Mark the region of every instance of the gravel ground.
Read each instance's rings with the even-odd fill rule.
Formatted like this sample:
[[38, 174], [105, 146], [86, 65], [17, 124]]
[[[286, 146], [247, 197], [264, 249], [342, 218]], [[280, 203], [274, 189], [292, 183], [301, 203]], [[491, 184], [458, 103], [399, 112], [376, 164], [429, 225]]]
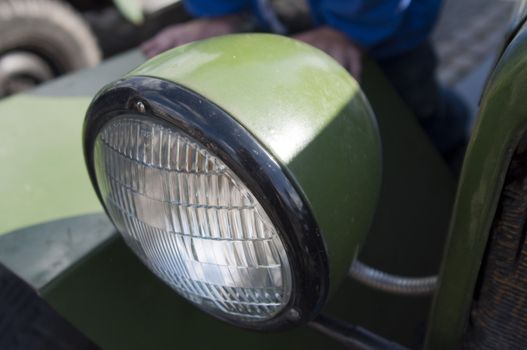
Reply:
[[453, 85], [470, 73], [474, 68], [496, 53], [505, 35], [514, 5], [515, 0], [447, 0], [434, 34], [434, 40], [440, 60], [439, 77], [441, 81], [449, 85]]

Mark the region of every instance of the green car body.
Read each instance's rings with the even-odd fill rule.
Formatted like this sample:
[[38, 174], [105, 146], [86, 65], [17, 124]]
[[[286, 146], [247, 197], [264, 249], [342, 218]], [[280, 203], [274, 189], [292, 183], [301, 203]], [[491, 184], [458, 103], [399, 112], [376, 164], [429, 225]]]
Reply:
[[[124, 18], [134, 24], [139, 25], [143, 23], [145, 18], [145, 10], [142, 1], [138, 0], [111, 0], [115, 5]], [[175, 4], [181, 1], [179, 0], [174, 0], [170, 1], [166, 1], [162, 2], [162, 6], [167, 6]], [[163, 7], [156, 6], [155, 10], [161, 9]]]
[[[63, 78], [28, 93], [8, 98], [0, 103], [0, 195], [0, 262], [23, 279], [66, 320], [103, 349], [124, 348], [130, 349], [183, 347], [280, 348], [304, 348], [339, 347], [338, 343], [306, 327], [282, 333], [259, 333], [238, 329], [207, 316], [182, 299], [149, 272], [126, 246], [104, 213], [90, 182], [84, 163], [81, 136], [85, 113], [94, 95], [103, 85], [119, 78], [145, 60], [138, 52], [130, 52], [94, 69]], [[471, 139], [458, 186], [414, 118], [373, 63], [367, 63], [361, 86], [377, 117], [383, 155], [382, 183], [379, 198], [366, 199], [365, 206], [377, 206], [372, 225], [360, 253], [361, 260], [391, 273], [412, 276], [432, 275], [441, 269], [439, 287], [434, 297], [410, 297], [385, 294], [347, 278], [335, 292], [323, 311], [411, 348], [445, 349], [458, 345], [467, 326], [469, 311], [490, 230], [512, 155], [527, 127], [527, 117], [522, 99], [527, 61], [527, 29], [521, 28], [504, 51], [490, 79], [482, 101], [477, 125]], [[207, 72], [192, 72], [190, 68], [171, 78], [190, 84], [195, 90], [220, 94], [216, 98], [236, 104], [236, 94], [220, 90], [222, 74], [215, 76], [218, 89], [206, 87]], [[239, 108], [245, 113], [262, 107], [242, 103]], [[245, 89], [250, 99], [259, 100], [258, 90]], [[230, 52], [229, 39], [217, 42]], [[333, 141], [345, 145], [348, 141], [343, 135]], [[140, 68], [139, 74], [148, 75], [149, 65]], [[186, 57], [189, 63], [201, 57]], [[252, 58], [245, 56], [245, 63], [250, 65]], [[259, 138], [270, 136], [263, 131]]]

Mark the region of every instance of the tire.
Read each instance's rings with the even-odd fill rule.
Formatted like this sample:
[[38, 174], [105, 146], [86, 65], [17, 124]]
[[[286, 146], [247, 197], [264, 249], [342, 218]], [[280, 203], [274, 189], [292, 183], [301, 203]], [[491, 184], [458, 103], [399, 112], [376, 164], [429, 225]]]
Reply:
[[[80, 15], [68, 4], [55, 0], [0, 0], [0, 96], [19, 91], [9, 91], [7, 80], [14, 77], [18, 79], [19, 76], [24, 78], [24, 89], [31, 84], [36, 85], [50, 76], [54, 77], [75, 70], [96, 65], [100, 61], [101, 55], [97, 42], [88, 25]], [[25, 67], [18, 58], [8, 57], [11, 62], [16, 62], [16, 68], [11, 64], [2, 64], [2, 59], [12, 54], [25, 56]]]
[[81, 350], [98, 350], [99, 348], [71, 324], [64, 319], [41, 298], [34, 289], [0, 263], [0, 349], [17, 350], [66, 350], [70, 349]]

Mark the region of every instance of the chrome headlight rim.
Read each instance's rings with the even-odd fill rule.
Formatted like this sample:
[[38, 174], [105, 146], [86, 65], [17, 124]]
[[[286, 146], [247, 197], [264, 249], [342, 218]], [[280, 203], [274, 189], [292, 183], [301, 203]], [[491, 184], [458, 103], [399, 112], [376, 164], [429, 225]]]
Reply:
[[95, 175], [93, 151], [98, 134], [105, 125], [112, 120], [126, 115], [150, 119], [170, 127], [181, 130], [204, 145], [235, 172], [258, 200], [277, 229], [283, 242], [290, 263], [293, 280], [293, 289], [288, 303], [279, 314], [268, 320], [247, 322], [230, 320], [218, 314], [214, 316], [234, 325], [249, 329], [266, 331], [283, 330], [307, 323], [318, 314], [326, 301], [329, 289], [329, 269], [328, 256], [324, 241], [317, 223], [305, 198], [288, 173], [256, 138], [227, 112], [202, 96], [178, 84], [156, 78], [137, 76], [120, 80], [108, 86], [100, 92], [89, 107], [83, 129], [84, 154], [90, 178], [99, 199], [103, 202]]

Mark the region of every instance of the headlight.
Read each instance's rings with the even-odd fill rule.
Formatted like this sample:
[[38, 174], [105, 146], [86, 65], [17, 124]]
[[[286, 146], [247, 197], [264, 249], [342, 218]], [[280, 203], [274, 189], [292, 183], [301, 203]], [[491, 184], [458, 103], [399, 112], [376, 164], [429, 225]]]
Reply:
[[96, 140], [94, 159], [96, 176], [104, 203], [117, 227], [131, 248], [153, 272], [183, 296], [205, 310], [233, 320], [266, 320], [272, 318], [288, 303], [291, 293], [292, 272], [281, 236], [256, 198], [234, 172], [214, 154], [193, 138], [161, 122], [132, 116], [123, 116], [112, 120], [102, 128]]
[[191, 44], [161, 55], [101, 91], [90, 106], [84, 128], [85, 155], [92, 182], [108, 214], [128, 245], [153, 273], [183, 297], [214, 316], [241, 327], [260, 330], [285, 329], [308, 322], [316, 316], [347, 273], [350, 263], [369, 228], [380, 183], [380, 144], [375, 121], [368, 105], [353, 79], [335, 62], [320, 51], [286, 38], [267, 35], [235, 35]]

